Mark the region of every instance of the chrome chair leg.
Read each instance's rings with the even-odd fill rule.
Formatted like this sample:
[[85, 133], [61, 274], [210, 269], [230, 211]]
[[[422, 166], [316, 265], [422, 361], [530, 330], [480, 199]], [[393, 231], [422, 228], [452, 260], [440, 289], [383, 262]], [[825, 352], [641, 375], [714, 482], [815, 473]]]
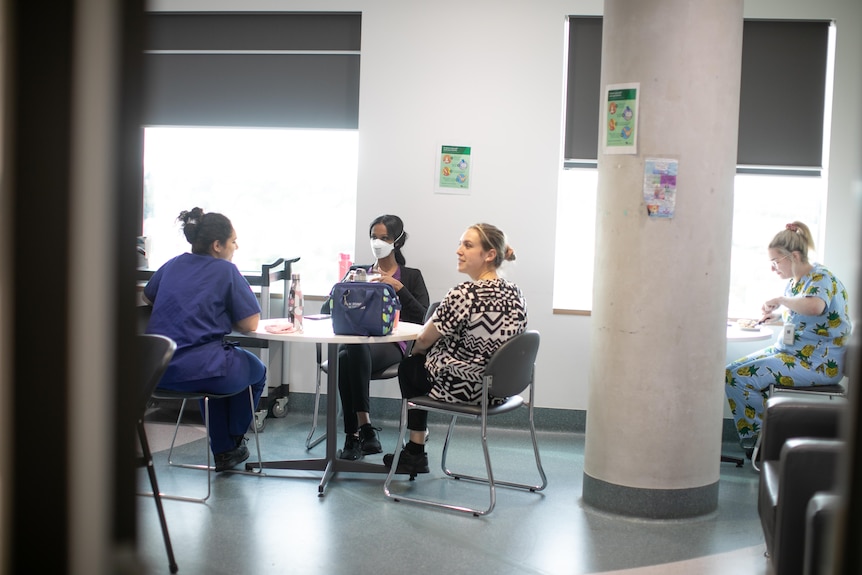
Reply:
[[[489, 504], [487, 508], [481, 509], [418, 498], [392, 492], [390, 487], [400, 458], [401, 451], [396, 449], [391, 467], [384, 483], [384, 493], [387, 498], [468, 513], [478, 516], [486, 515], [492, 512], [496, 503], [496, 486], [503, 486], [537, 492], [545, 489], [548, 482], [540, 457], [535, 426], [531, 385], [529, 400], [524, 406], [528, 409], [530, 435], [537, 471], [541, 480], [538, 484], [529, 484], [498, 480], [494, 478], [487, 437], [487, 416], [484, 412], [480, 418], [480, 425], [481, 440], [486, 472], [485, 476], [477, 476], [453, 472], [447, 465], [448, 454], [458, 415], [473, 417], [473, 415], [455, 414], [443, 407], [437, 409], [431, 406], [426, 406], [426, 410], [438, 411], [448, 413], [451, 417], [444, 443], [441, 458], [441, 469], [446, 476], [455, 479], [462, 479], [487, 484], [489, 491]], [[408, 406], [411, 400], [403, 399], [400, 430], [397, 446], [405, 441], [407, 432], [406, 420]], [[411, 481], [416, 476], [411, 476]]]
[[[189, 463], [178, 463], [173, 461], [173, 452], [183, 413], [189, 397], [183, 397], [168, 454], [168, 466], [207, 471], [207, 488], [206, 495], [202, 497], [196, 497], [172, 494], [160, 493], [161, 498], [166, 499], [199, 503], [204, 503], [210, 498], [212, 490], [212, 475], [214, 471], [214, 466], [212, 460], [212, 451], [209, 443], [210, 433], [209, 400], [211, 394], [200, 394], [204, 404], [204, 424], [206, 435], [206, 446], [207, 458], [206, 465]], [[254, 433], [258, 464], [257, 469], [248, 470], [228, 469], [222, 473], [239, 474], [262, 475], [262, 460], [258, 430], [254, 420], [254, 395], [251, 385], [248, 390], [250, 408], [252, 415], [252, 428]]]
[[326, 438], [326, 434], [324, 434], [315, 439], [312, 439], [317, 428], [321, 395], [321, 370], [317, 369], [317, 378], [315, 390], [312, 425], [305, 442], [306, 449], [309, 450], [316, 446]]

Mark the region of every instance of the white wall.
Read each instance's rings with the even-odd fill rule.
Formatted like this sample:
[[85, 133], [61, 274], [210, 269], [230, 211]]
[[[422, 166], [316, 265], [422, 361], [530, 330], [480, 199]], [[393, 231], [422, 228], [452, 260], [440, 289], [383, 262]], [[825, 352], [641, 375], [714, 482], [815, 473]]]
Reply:
[[[422, 268], [433, 300], [441, 298], [447, 289], [464, 278], [456, 272], [454, 250], [462, 230], [479, 220], [493, 223], [506, 231], [519, 259], [504, 272], [522, 288], [528, 300], [530, 328], [541, 331], [542, 343], [538, 360], [538, 407], [586, 409], [590, 317], [552, 314], [556, 198], [561, 158], [564, 82], [565, 24], [567, 15], [601, 15], [601, 0], [544, 0], [537, 2], [492, 0], [417, 2], [398, 0], [220, 0], [151, 0], [151, 10], [309, 10], [360, 11], [363, 16], [360, 103], [360, 160], [355, 254], [367, 254], [367, 225], [378, 213], [400, 214], [411, 237], [404, 249], [409, 265]], [[862, 53], [862, 3], [855, 0], [746, 0], [745, 17], [837, 19], [838, 41], [825, 258], [854, 294], [856, 289], [860, 176], [862, 152], [862, 83], [856, 62]], [[472, 145], [475, 158], [474, 184], [468, 196], [434, 194], [435, 148], [443, 144]], [[296, 345], [291, 357], [291, 391], [313, 390], [313, 352]], [[578, 246], [559, 246], [569, 254], [572, 267], [593, 256]], [[374, 386], [374, 394], [398, 397], [396, 382]]]

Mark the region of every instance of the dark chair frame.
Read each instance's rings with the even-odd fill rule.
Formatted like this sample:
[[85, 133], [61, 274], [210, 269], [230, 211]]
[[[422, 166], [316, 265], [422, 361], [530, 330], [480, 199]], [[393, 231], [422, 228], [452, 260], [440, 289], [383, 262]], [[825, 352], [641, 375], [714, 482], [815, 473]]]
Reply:
[[[393, 462], [384, 484], [384, 492], [387, 498], [468, 513], [478, 516], [486, 515], [492, 512], [496, 503], [496, 485], [538, 492], [544, 490], [548, 483], [540, 458], [534, 420], [534, 405], [535, 359], [539, 349], [540, 336], [538, 331], [528, 331], [509, 339], [495, 352], [485, 369], [481, 400], [479, 405], [442, 402], [423, 396], [402, 400], [401, 426], [398, 445], [403, 444], [407, 433], [407, 409], [419, 409], [444, 414], [451, 417], [443, 448], [441, 467], [445, 476], [457, 479], [464, 479], [489, 485], [489, 506], [484, 509], [452, 504], [393, 493], [390, 488], [402, 450], [396, 449]], [[538, 485], [496, 480], [493, 474], [487, 439], [487, 423], [490, 416], [510, 412], [524, 406], [528, 408], [528, 421], [536, 467], [541, 480]], [[480, 421], [480, 433], [485, 465], [485, 476], [475, 476], [451, 471], [446, 464], [450, 442], [459, 416]], [[492, 403], [494, 397], [507, 399], [501, 404]], [[520, 396], [525, 390], [529, 391], [527, 400]]]
[[141, 451], [141, 455], [138, 460], [139, 466], [146, 467], [152, 491], [152, 495], [155, 501], [168, 557], [170, 573], [178, 573], [178, 568], [173, 551], [158, 483], [155, 472], [154, 464], [144, 425], [144, 416], [152, 393], [155, 389], [175, 352], [176, 346], [175, 342], [169, 338], [158, 335], [138, 335], [141, 368], [139, 372], [139, 393], [138, 410], [139, 416], [136, 425]]
[[[213, 398], [225, 398], [247, 392], [249, 397], [249, 403], [252, 416], [252, 423], [250, 427], [254, 433], [258, 464], [257, 469], [249, 470], [231, 469], [223, 471], [223, 473], [254, 475], [261, 475], [262, 463], [258, 428], [255, 422], [255, 407], [252, 387], [248, 385], [247, 389], [233, 394], [218, 394], [202, 392], [183, 392], [156, 388], [152, 394], [152, 399], [159, 401], [181, 400], [181, 404], [167, 458], [169, 466], [191, 469], [207, 470], [207, 491], [205, 497], [195, 497], [161, 493], [162, 498], [189, 502], [204, 503], [208, 500], [212, 492], [212, 476], [214, 469], [209, 441], [210, 432], [209, 423], [209, 400]], [[173, 451], [185, 408], [188, 400], [204, 400], [204, 424], [206, 431], [206, 444], [207, 464], [177, 463], [173, 461]]]
[[777, 575], [801, 574], [806, 544], [809, 535], [806, 531], [806, 518], [808, 505], [815, 493], [832, 491], [836, 486], [839, 460], [845, 449], [845, 442], [841, 440], [842, 418], [847, 408], [846, 401], [813, 400], [798, 396], [771, 397], [767, 402], [762, 433], [762, 465], [758, 495], [758, 511], [772, 568]]
[[[145, 401], [148, 403], [153, 400], [160, 401], [182, 401], [168, 454], [168, 462], [169, 466], [197, 469], [206, 469], [208, 473], [207, 482], [207, 494], [203, 497], [194, 497], [161, 493], [160, 498], [191, 502], [204, 503], [211, 496], [211, 473], [213, 469], [211, 465], [211, 451], [209, 447], [209, 399], [229, 397], [237, 394], [217, 394], [201, 392], [182, 392], [170, 390], [158, 389], [157, 382]], [[172, 462], [173, 450], [186, 405], [188, 400], [204, 400], [204, 424], [206, 429], [207, 445], [207, 465]], [[254, 432], [258, 463], [262, 461], [258, 434], [262, 427], [259, 416], [255, 409], [252, 387], [248, 386], [248, 391], [252, 416], [252, 428]], [[137, 313], [137, 330], [140, 335], [145, 331], [152, 312], [152, 306], [148, 305], [138, 306]], [[260, 474], [260, 467], [253, 471], [227, 470], [224, 473], [235, 473]], [[288, 271], [290, 264], [299, 258], [286, 262]], [[280, 260], [271, 265], [280, 265]]]
[[[767, 389], [767, 399], [775, 397], [794, 397], [825, 398], [829, 400], [842, 399], [846, 399], [847, 396], [846, 377], [849, 373], [848, 365], [845, 361], [845, 366], [844, 371], [845, 377], [842, 383], [813, 386], [783, 386], [772, 383]], [[761, 435], [756, 440], [751, 459], [753, 468], [757, 471], [760, 471], [761, 449]]]

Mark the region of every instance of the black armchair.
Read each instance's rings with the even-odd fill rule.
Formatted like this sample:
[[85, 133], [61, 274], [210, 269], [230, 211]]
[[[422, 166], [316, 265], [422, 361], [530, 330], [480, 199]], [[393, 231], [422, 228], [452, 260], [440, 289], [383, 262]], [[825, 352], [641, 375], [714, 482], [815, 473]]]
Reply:
[[836, 486], [838, 461], [844, 450], [844, 442], [840, 440], [841, 418], [846, 408], [846, 401], [816, 401], [790, 397], [776, 397], [768, 399], [761, 440], [762, 467], [758, 499], [758, 510], [770, 559], [775, 575], [802, 575], [805, 555], [806, 539], [817, 536], [806, 532], [806, 514], [809, 502], [816, 493], [832, 491]]

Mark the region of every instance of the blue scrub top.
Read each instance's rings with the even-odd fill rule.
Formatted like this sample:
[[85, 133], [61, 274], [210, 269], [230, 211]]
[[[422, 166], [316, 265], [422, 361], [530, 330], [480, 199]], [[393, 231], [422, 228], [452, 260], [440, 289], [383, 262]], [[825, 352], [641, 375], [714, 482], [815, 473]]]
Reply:
[[223, 343], [224, 336], [231, 332], [234, 323], [260, 312], [260, 306], [247, 281], [232, 262], [205, 255], [185, 253], [170, 260], [157, 270], [145, 287], [144, 294], [153, 304], [153, 311], [146, 332], [168, 336], [176, 342], [177, 349], [161, 383], [187, 381], [224, 376], [227, 372], [226, 364], [230, 353]]

